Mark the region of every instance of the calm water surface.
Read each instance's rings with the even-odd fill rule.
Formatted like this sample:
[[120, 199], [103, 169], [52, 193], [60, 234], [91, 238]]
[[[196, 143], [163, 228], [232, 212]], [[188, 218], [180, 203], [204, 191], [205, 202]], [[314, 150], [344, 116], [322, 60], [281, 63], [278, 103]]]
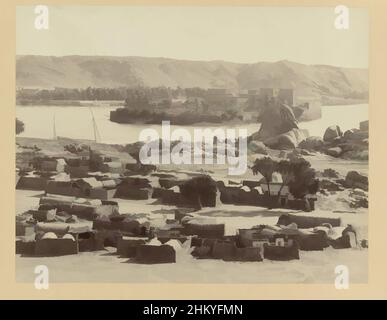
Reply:
[[[94, 139], [94, 134], [92, 116], [93, 112], [100, 138], [100, 142], [107, 143], [123, 144], [136, 142], [142, 129], [148, 128], [154, 128], [161, 134], [160, 125], [128, 124], [120, 124], [109, 121], [110, 111], [118, 108], [105, 106], [86, 108], [88, 107], [70, 106], [16, 106], [16, 116], [25, 123], [25, 131], [19, 135], [24, 137], [47, 138], [52, 138], [54, 134], [54, 116], [55, 118], [56, 136], [83, 139]], [[322, 136], [328, 126], [338, 124], [343, 131], [354, 128], [358, 128], [360, 121], [368, 120], [368, 104], [360, 104], [358, 105], [334, 106], [322, 107], [322, 117], [316, 120], [300, 123], [299, 126], [304, 129], [308, 129], [310, 135], [317, 136]], [[259, 128], [259, 124], [240, 124], [227, 126], [227, 128], [243, 128], [247, 129], [249, 134], [256, 132]], [[201, 127], [197, 125], [195, 126], [185, 126], [192, 134], [194, 128]], [[172, 130], [180, 126], [171, 126]]]

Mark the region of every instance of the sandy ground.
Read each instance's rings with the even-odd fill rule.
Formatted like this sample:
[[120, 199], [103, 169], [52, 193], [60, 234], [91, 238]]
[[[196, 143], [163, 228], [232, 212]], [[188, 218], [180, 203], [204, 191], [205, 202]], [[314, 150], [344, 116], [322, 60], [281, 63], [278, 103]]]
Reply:
[[[50, 271], [50, 282], [169, 282], [190, 283], [334, 283], [335, 275], [334, 270], [337, 265], [348, 265], [351, 283], [366, 283], [368, 271], [368, 249], [346, 249], [336, 250], [329, 247], [323, 251], [308, 252], [300, 251], [300, 260], [284, 262], [280, 262], [265, 260], [261, 262], [227, 262], [216, 260], [197, 260], [190, 256], [189, 249], [182, 249], [177, 254], [177, 264], [144, 265], [129, 263], [127, 259], [119, 258], [114, 254], [116, 248], [108, 248], [104, 251], [81, 253], [77, 255], [44, 258], [22, 257], [16, 254], [16, 281], [21, 282], [32, 282], [35, 276], [34, 269], [36, 265], [46, 265]], [[197, 214], [201, 216], [216, 218], [217, 222], [224, 222], [226, 226], [226, 234], [234, 234], [237, 228], [246, 228], [259, 224], [276, 224], [279, 215], [290, 210], [269, 210], [264, 208], [245, 206], [223, 205], [216, 208], [205, 208]], [[342, 217], [343, 226], [349, 223], [358, 229], [360, 239], [368, 239], [368, 215], [367, 210], [358, 210], [354, 213], [332, 213], [333, 208], [339, 208], [335, 196], [320, 200], [317, 210], [308, 214], [318, 216]], [[173, 207], [154, 203], [154, 200], [143, 201], [127, 200], [119, 200], [120, 213], [144, 213], [156, 224], [166, 217], [173, 218]], [[20, 213], [30, 208], [38, 205], [40, 192], [32, 191], [16, 190], [16, 213]]]
[[[346, 265], [349, 269], [350, 283], [367, 283], [368, 257], [367, 250], [351, 249], [336, 250], [328, 247], [325, 251], [306, 252], [300, 251], [300, 260], [282, 262], [265, 260], [261, 262], [228, 262], [217, 260], [196, 260], [185, 251], [177, 254], [177, 263], [172, 264], [145, 265], [129, 263], [127, 259], [117, 257], [108, 251], [82, 253], [75, 255], [61, 257], [39, 258], [26, 258], [16, 257], [16, 282], [34, 282], [34, 269], [36, 265], [46, 265], [49, 269], [50, 282], [126, 282], [147, 283], [151, 282], [166, 283], [170, 282], [183, 283], [330, 283], [334, 284], [335, 276], [335, 266], [340, 265]], [[110, 251], [115, 251], [112, 247]]]

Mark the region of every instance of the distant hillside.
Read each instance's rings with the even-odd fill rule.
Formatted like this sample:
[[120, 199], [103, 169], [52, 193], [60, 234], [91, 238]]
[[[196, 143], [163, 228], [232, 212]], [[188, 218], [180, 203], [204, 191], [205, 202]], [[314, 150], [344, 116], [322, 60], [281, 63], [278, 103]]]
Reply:
[[76, 88], [97, 87], [122, 87], [147, 86], [154, 87], [158, 86], [177, 87], [227, 88], [239, 90], [244, 89], [254, 89], [262, 87], [290, 87], [295, 89], [298, 95], [311, 95], [344, 98], [361, 98], [366, 97], [368, 90], [368, 69], [354, 69], [320, 65], [305, 65], [284, 60], [274, 63], [262, 62], [251, 64], [243, 64], [221, 61], [192, 61], [161, 58], [130, 57], [74, 56], [55, 57], [49, 56], [17, 56], [16, 67], [16, 87], [33, 88], [51, 88], [55, 87]]

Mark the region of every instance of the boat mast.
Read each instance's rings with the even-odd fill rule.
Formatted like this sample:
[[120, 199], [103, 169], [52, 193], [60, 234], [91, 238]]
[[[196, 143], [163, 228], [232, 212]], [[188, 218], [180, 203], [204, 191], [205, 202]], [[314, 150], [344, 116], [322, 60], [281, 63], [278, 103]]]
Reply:
[[92, 109], [89, 106], [90, 113], [91, 111], [92, 119], [93, 127], [94, 137], [94, 141], [97, 142], [100, 140], [100, 136], [98, 130], [98, 129], [94, 116]]
[[54, 112], [53, 119], [53, 139], [55, 140], [57, 139], [56, 128], [55, 114]]

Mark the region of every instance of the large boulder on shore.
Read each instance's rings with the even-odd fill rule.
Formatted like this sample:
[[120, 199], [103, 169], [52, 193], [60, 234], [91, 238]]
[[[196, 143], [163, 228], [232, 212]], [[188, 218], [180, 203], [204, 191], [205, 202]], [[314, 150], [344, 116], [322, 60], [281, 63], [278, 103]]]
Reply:
[[335, 170], [331, 168], [326, 168], [328, 169], [324, 169], [322, 173], [321, 172], [322, 177], [331, 178], [339, 178], [339, 173]]
[[320, 137], [315, 136], [312, 136], [308, 137], [299, 144], [299, 148], [310, 150], [318, 151], [322, 149], [324, 145], [324, 142], [322, 138]]
[[[359, 160], [368, 160], [369, 153], [368, 148], [369, 141], [368, 128], [368, 121], [364, 121], [359, 124], [359, 129], [356, 128], [348, 130], [343, 134], [339, 126], [334, 125], [327, 128], [324, 134], [323, 141], [323, 145], [320, 145], [322, 149], [316, 149], [334, 157], [339, 157], [344, 159]], [[312, 141], [306, 141], [300, 144], [300, 147], [305, 148], [312, 148], [313, 146]]]
[[273, 149], [284, 150], [289, 149], [293, 149], [297, 148], [300, 143], [301, 142], [306, 139], [308, 133], [306, 130], [298, 129], [293, 129], [287, 132], [264, 140], [263, 143], [267, 146]]
[[326, 142], [332, 142], [337, 139], [342, 137], [343, 134], [339, 126], [335, 125], [334, 125], [327, 128], [324, 134], [323, 139]]
[[346, 159], [357, 160], [368, 160], [369, 154], [368, 145], [369, 147], [369, 142], [368, 137], [369, 139], [368, 128], [368, 121], [360, 122], [360, 129], [352, 129], [345, 132], [338, 145], [342, 149], [342, 153], [341, 157]]
[[339, 157], [342, 153], [342, 149], [339, 147], [333, 147], [331, 148], [330, 148], [325, 152], [329, 155], [333, 157]]
[[368, 131], [364, 131], [357, 129], [346, 130], [343, 136], [343, 138], [345, 141], [354, 142], [360, 142], [364, 140], [369, 138], [369, 136]]
[[357, 188], [368, 191], [368, 177], [359, 173], [356, 171], [351, 171], [349, 172], [348, 172], [346, 177], [345, 180], [345, 186], [348, 188]]
[[320, 180], [319, 181], [319, 185], [320, 189], [323, 189], [330, 192], [335, 192], [344, 190], [343, 186], [336, 182], [328, 179], [322, 179]]

